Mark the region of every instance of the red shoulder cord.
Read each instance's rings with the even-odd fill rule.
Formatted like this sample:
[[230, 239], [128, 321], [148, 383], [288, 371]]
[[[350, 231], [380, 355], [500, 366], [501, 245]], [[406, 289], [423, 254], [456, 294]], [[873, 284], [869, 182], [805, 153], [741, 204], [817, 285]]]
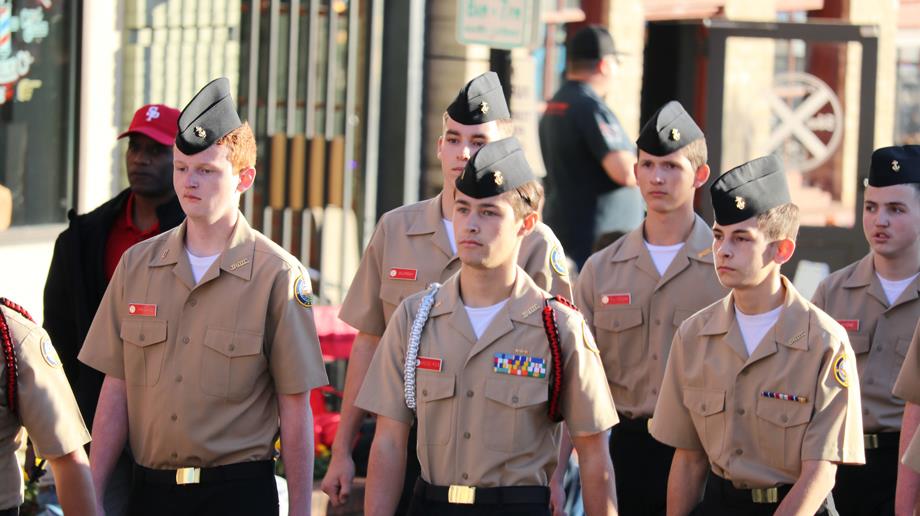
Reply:
[[[15, 414], [18, 412], [16, 402], [16, 384], [18, 372], [16, 358], [11, 333], [5, 317], [0, 309], [0, 346], [2, 344], [3, 362], [7, 372], [6, 380], [6, 384], [7, 405], [11, 413]], [[34, 322], [31, 317], [25, 309], [19, 305], [5, 298], [0, 298], [0, 304], [20, 314], [27, 319]]]
[[560, 403], [563, 381], [563, 361], [558, 328], [555, 313], [550, 303], [551, 299], [576, 310], [576, 306], [561, 296], [545, 300], [542, 316], [543, 324], [548, 340], [552, 363], [549, 370], [549, 401], [548, 414], [550, 419], [555, 422], [563, 421], [564, 417], [561, 412]]

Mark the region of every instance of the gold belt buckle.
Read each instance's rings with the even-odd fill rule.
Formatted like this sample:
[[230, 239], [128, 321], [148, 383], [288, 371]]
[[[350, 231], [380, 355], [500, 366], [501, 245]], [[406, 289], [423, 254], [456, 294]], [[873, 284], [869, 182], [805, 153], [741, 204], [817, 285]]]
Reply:
[[751, 491], [752, 499], [753, 503], [778, 503], [778, 489], [775, 487], [769, 487], [771, 488], [753, 489]]
[[475, 501], [475, 487], [459, 485], [450, 485], [448, 492], [448, 502], [452, 504], [473, 504]]
[[176, 485], [197, 484], [200, 482], [200, 476], [201, 470], [197, 467], [188, 467], [184, 468], [176, 469]]
[[879, 446], [878, 434], [864, 434], [864, 449], [877, 449]]

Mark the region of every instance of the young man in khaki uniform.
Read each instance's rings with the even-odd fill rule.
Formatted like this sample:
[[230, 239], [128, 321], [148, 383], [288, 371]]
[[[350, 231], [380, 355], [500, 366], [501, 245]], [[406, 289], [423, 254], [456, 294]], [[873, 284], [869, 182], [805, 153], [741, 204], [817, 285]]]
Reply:
[[22, 465], [16, 457], [24, 438], [23, 427], [27, 431], [38, 455], [48, 460], [54, 476], [57, 493], [62, 507], [67, 514], [90, 515], [95, 514], [96, 506], [89, 464], [83, 446], [91, 440], [62, 367], [62, 363], [46, 332], [34, 323], [24, 309], [4, 298], [0, 298], [0, 402], [0, 516], [16, 516], [23, 501]]
[[920, 268], [920, 146], [882, 147], [873, 153], [864, 199], [863, 230], [871, 250], [867, 256], [824, 279], [814, 294], [812, 302], [837, 320], [846, 330], [855, 355], [860, 382], [866, 455], [866, 466], [843, 466], [838, 469], [833, 498], [841, 515], [881, 516], [894, 514], [895, 488], [899, 460], [898, 445], [904, 402], [891, 393], [920, 313], [918, 273]]
[[[910, 469], [914, 474], [920, 474], [920, 438], [915, 434], [903, 456], [901, 463]], [[914, 504], [913, 514], [920, 514], [920, 502]]]
[[[443, 282], [460, 267], [451, 221], [454, 198], [454, 182], [473, 153], [487, 143], [511, 135], [512, 123], [500, 82], [495, 72], [486, 72], [466, 84], [444, 114], [443, 132], [437, 143], [444, 184], [441, 193], [434, 198], [398, 208], [383, 215], [366, 250], [340, 312], [341, 319], [359, 330], [349, 361], [340, 423], [332, 450], [332, 460], [323, 482], [323, 489], [336, 505], [343, 503], [349, 494], [354, 474], [352, 448], [365, 413], [355, 408], [353, 403], [379, 340], [397, 305], [406, 297], [423, 289], [432, 282]], [[563, 249], [547, 225], [537, 221], [533, 231], [524, 238], [518, 261], [539, 287], [571, 300], [571, 291]], [[404, 495], [397, 513], [404, 514], [418, 470], [418, 461], [411, 455], [408, 461]], [[542, 203], [542, 188], [534, 192], [534, 202]]]
[[79, 357], [82, 361], [106, 374], [97, 410], [91, 459], [98, 497], [104, 491], [113, 463], [128, 438], [137, 465], [128, 511], [131, 515], [194, 514], [278, 514], [278, 497], [273, 472], [273, 443], [280, 430], [291, 514], [309, 514], [313, 464], [312, 421], [308, 400], [310, 389], [327, 383], [312, 316], [310, 282], [299, 261], [249, 226], [238, 208], [240, 195], [253, 184], [256, 149], [252, 130], [237, 117], [226, 78], [208, 83], [180, 115], [174, 155], [174, 185], [187, 220], [175, 229], [134, 246], [125, 253], [106, 292]]
[[620, 422], [612, 431], [610, 449], [615, 470], [630, 473], [617, 475], [617, 493], [620, 510], [625, 514], [660, 514], [664, 512], [667, 481], [673, 450], [652, 438], [648, 432], [648, 421], [652, 416], [674, 332], [687, 317], [723, 297], [727, 292], [716, 277], [711, 254], [712, 233], [708, 225], [693, 212], [694, 193], [709, 177], [706, 143], [702, 131], [678, 102], [672, 101], [660, 108], [643, 127], [638, 140], [638, 162], [635, 168], [636, 180], [649, 211], [641, 226], [589, 258], [578, 277], [575, 289], [575, 299], [595, 337], [603, 359], [608, 382], [620, 416]]
[[715, 215], [713, 253], [720, 283], [733, 290], [728, 296], [685, 320], [675, 335], [650, 431], [655, 438], [676, 448], [668, 483], [668, 515], [836, 514], [830, 495], [837, 463], [859, 464], [864, 462], [859, 389], [853, 357], [844, 329], [799, 294], [779, 269], [793, 255], [798, 227], [798, 208], [791, 203], [784, 170], [778, 159], [770, 155], [741, 165], [718, 178], [710, 188]]
[[608, 456], [606, 431], [618, 421], [603, 373], [601, 361], [590, 332], [578, 312], [539, 287], [516, 262], [522, 240], [537, 222], [533, 192], [538, 188], [517, 141], [511, 138], [486, 145], [473, 157], [458, 180], [453, 222], [457, 236], [461, 270], [444, 283], [407, 298], [397, 309], [383, 337], [355, 404], [378, 415], [377, 430], [371, 453], [365, 505], [367, 515], [391, 515], [398, 501], [410, 426], [418, 415], [418, 456], [422, 467], [409, 511], [412, 515], [550, 514], [548, 480], [556, 464], [561, 431], [558, 421], [565, 420], [579, 453], [587, 514], [615, 514], [614, 472]]
[[[907, 451], [909, 445], [916, 450], [917, 444], [911, 441], [918, 441], [917, 430], [920, 425], [920, 324], [918, 324], [914, 334], [893, 390], [893, 394], [906, 402], [904, 409], [900, 434], [898, 457], [903, 457]], [[920, 503], [920, 474], [917, 470], [898, 464], [895, 506], [895, 514], [910, 514]]]

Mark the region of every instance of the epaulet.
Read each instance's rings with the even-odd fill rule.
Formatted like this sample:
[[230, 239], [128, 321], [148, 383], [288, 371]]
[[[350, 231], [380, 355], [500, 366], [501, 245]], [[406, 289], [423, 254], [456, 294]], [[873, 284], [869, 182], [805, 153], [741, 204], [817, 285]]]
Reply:
[[575, 304], [564, 297], [560, 295], [557, 295], [550, 299], [560, 303], [561, 304], [572, 309], [576, 311], [580, 311]]
[[545, 299], [542, 315], [544, 329], [547, 336], [551, 359], [551, 363], [548, 372], [549, 380], [548, 415], [552, 422], [558, 422], [563, 420], [560, 404], [563, 382], [563, 361], [559, 333], [555, 313], [550, 301], [554, 300], [571, 307], [576, 308], [562, 296], [557, 296]]
[[[17, 394], [16, 390], [18, 373], [17, 362], [11, 334], [6, 318], [1, 309], [0, 312], [0, 346], [2, 346], [2, 354], [3, 362], [7, 372], [6, 379], [6, 389], [7, 405], [10, 412], [14, 414], [18, 413], [16, 401], [17, 399]], [[0, 298], [0, 305], [4, 306], [18, 313], [30, 321], [34, 321], [25, 309], [21, 306], [5, 298]]]

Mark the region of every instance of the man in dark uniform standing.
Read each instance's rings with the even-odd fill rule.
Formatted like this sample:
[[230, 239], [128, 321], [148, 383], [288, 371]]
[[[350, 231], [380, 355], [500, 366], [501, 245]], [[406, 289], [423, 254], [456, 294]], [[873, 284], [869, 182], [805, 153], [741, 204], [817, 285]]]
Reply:
[[636, 153], [634, 145], [614, 114], [602, 99], [611, 89], [611, 79], [617, 65], [617, 55], [612, 36], [604, 28], [591, 26], [578, 31], [567, 46], [568, 59], [565, 83], [548, 103], [539, 127], [542, 154], [547, 169], [545, 221], [554, 231], [571, 258], [581, 267], [591, 253], [593, 243], [603, 234], [614, 230], [630, 231], [639, 225], [643, 215], [642, 202], [633, 171]]

